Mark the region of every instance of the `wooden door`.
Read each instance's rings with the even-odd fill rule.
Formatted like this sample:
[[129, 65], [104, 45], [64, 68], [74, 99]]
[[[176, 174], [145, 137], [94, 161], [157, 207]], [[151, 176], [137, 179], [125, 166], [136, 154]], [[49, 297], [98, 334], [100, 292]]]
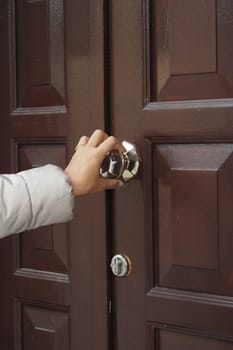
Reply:
[[[9, 173], [50, 163], [64, 167], [74, 151], [74, 147], [81, 135], [88, 135], [96, 128], [104, 127], [103, 114], [103, 37], [102, 8], [88, 1], [76, 0], [0, 0], [0, 173]], [[0, 240], [0, 348], [6, 350], [30, 350], [107, 349], [107, 297], [104, 193], [77, 201], [74, 221], [69, 225], [63, 224], [42, 228]], [[92, 211], [98, 216], [92, 218]]]
[[112, 133], [136, 144], [142, 158], [141, 172], [137, 180], [112, 195], [111, 207], [112, 255], [117, 253], [126, 254], [132, 260], [132, 274], [126, 278], [112, 277], [112, 346], [114, 350], [140, 350], [233, 349], [233, 233], [233, 83], [232, 57], [233, 53], [233, 2], [226, 0], [128, 0], [110, 0], [108, 11], [109, 124]]

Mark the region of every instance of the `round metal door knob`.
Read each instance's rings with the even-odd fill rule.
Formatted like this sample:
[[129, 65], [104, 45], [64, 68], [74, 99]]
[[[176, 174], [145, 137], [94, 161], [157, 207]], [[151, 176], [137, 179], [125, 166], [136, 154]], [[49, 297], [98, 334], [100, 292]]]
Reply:
[[118, 277], [128, 277], [131, 272], [132, 268], [132, 264], [130, 258], [125, 255], [119, 254], [117, 254], [113, 256], [110, 266], [113, 274]]
[[140, 159], [138, 154], [134, 145], [126, 141], [123, 141], [122, 144], [126, 151], [122, 153], [117, 150], [114, 150], [108, 154], [104, 160], [100, 169], [100, 174], [103, 178], [108, 179], [119, 179], [124, 182], [128, 182], [134, 178], [138, 172], [140, 164]]

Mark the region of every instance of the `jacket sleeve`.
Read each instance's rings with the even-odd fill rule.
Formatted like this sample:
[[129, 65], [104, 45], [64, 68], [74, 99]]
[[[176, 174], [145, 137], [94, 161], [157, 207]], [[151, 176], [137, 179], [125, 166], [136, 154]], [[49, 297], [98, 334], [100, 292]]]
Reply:
[[72, 219], [74, 202], [71, 185], [69, 179], [61, 169], [53, 165], [48, 165], [14, 174], [4, 175], [0, 175], [0, 238], [4, 237], [10, 234], [17, 233], [42, 226], [69, 221]]

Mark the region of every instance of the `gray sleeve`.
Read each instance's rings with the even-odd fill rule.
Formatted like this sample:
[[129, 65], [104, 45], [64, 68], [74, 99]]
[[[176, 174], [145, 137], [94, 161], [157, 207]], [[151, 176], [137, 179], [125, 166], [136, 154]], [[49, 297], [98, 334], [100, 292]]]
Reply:
[[71, 221], [73, 214], [74, 199], [72, 193], [72, 188], [69, 179], [64, 172], [60, 168], [53, 165], [48, 165], [41, 167], [25, 171], [16, 174], [4, 175], [0, 175], [0, 200], [1, 204], [0, 213], [0, 238], [8, 235], [51, 224]]

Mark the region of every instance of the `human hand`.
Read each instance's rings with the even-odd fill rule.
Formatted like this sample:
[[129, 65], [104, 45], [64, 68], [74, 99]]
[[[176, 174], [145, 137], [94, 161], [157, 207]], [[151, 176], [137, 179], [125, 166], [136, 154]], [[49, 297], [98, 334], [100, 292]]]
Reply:
[[89, 137], [83, 136], [76, 147], [76, 151], [65, 170], [65, 172], [70, 178], [73, 190], [74, 196], [80, 196], [91, 193], [102, 191], [108, 189], [115, 189], [122, 186], [123, 184], [120, 180], [108, 179], [103, 179], [99, 173], [101, 165], [104, 159], [109, 152], [115, 149], [119, 150], [120, 152], [124, 152], [124, 148], [116, 138], [112, 136], [109, 136], [101, 130], [97, 130]]

